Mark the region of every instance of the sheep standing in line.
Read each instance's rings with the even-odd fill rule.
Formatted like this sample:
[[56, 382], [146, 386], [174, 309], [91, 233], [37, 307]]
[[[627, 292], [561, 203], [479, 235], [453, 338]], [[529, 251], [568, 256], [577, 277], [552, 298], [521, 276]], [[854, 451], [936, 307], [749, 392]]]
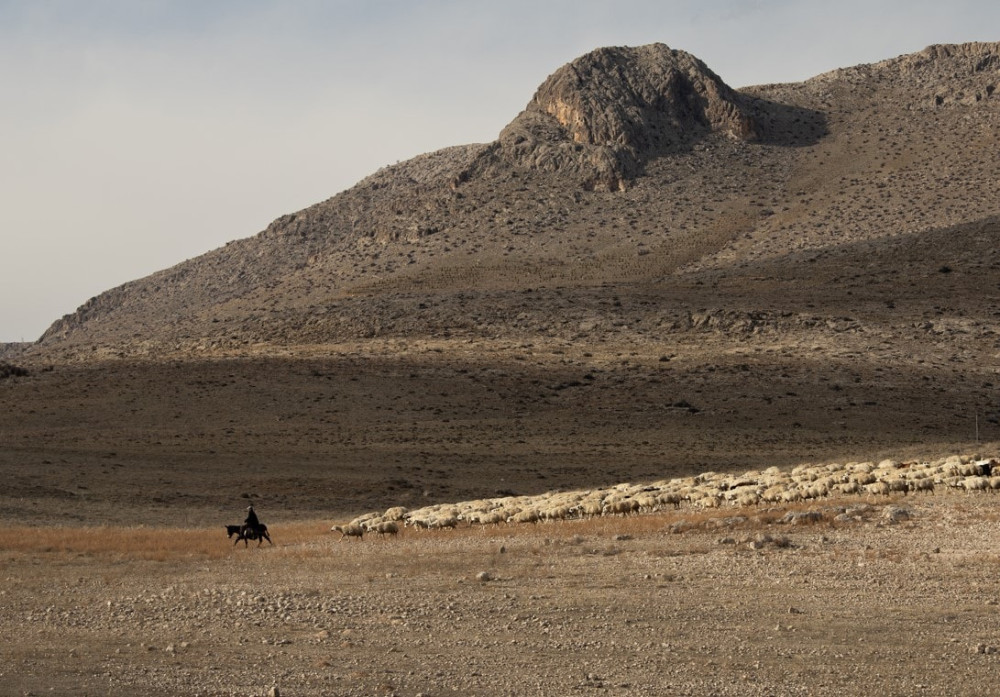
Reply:
[[936, 486], [948, 486], [967, 491], [1000, 490], [1000, 462], [975, 457], [953, 456], [928, 462], [885, 460], [878, 462], [858, 462], [800, 465], [788, 471], [776, 467], [725, 475], [712, 472], [650, 483], [624, 483], [600, 489], [548, 493], [526, 496], [510, 496], [451, 504], [436, 504], [405, 513], [401, 507], [390, 509], [384, 515], [370, 514], [356, 519], [371, 530], [381, 521], [401, 516], [405, 524], [420, 528], [456, 527], [459, 521], [486, 526], [506, 521], [510, 523], [564, 520], [574, 518], [656, 512], [667, 506], [691, 505], [708, 509], [728, 505], [743, 507], [766, 504], [785, 504], [837, 495], [863, 495], [878, 497], [913, 491], [933, 493]]

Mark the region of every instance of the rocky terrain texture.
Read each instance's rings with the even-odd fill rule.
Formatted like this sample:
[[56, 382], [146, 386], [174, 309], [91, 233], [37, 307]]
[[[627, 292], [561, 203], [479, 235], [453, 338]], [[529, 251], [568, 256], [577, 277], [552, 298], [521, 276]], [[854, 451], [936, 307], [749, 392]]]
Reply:
[[565, 695], [589, 693], [624, 695], [994, 695], [1000, 643], [995, 595], [997, 518], [994, 496], [940, 493], [926, 496], [833, 499], [807, 508], [733, 508], [515, 526], [486, 531], [479, 527], [420, 532], [407, 528], [393, 538], [338, 541], [320, 525], [290, 525], [268, 520], [276, 547], [232, 547], [221, 530], [18, 528], [1, 530], [0, 630], [18, 639], [4, 646], [0, 682], [7, 694], [224, 695], [402, 695]]
[[[1000, 214], [996, 157], [998, 44], [937, 46], [890, 61], [831, 72], [799, 84], [731, 89], [694, 57], [661, 45], [597, 50], [556, 71], [493, 144], [453, 147], [386, 168], [331, 199], [276, 220], [259, 234], [98, 296], [52, 326], [38, 346], [49, 354], [151, 354], [332, 343], [375, 337], [579, 338], [579, 326], [618, 322], [615, 334], [640, 341], [669, 341], [690, 328], [682, 320], [704, 308], [764, 314], [757, 324], [772, 326], [771, 312], [809, 313], [827, 321], [844, 315], [895, 340], [902, 330], [937, 319], [933, 305], [907, 302], [941, 296], [924, 289], [944, 267], [986, 286], [981, 297], [938, 302], [939, 310], [972, 322], [993, 320], [995, 288], [981, 278], [997, 267], [991, 240]], [[599, 303], [612, 296], [622, 301], [611, 309]]]
[[[943, 467], [953, 453], [1000, 453], [1000, 255], [999, 44], [963, 44], [835, 71], [800, 83], [732, 89], [693, 56], [661, 46], [599, 49], [556, 71], [493, 143], [457, 146], [385, 168], [331, 199], [278, 219], [258, 234], [99, 295], [53, 325], [37, 343], [0, 345], [0, 629], [19, 639], [1, 652], [0, 692], [46, 694], [298, 694], [767, 694], [992, 694], [996, 664], [996, 501], [983, 487], [965, 492], [947, 482], [987, 479], [986, 474], [935, 472], [934, 495], [828, 488], [826, 496], [746, 504], [725, 497], [736, 477], [755, 471], [754, 487], [797, 480], [800, 463], [925, 463]], [[720, 508], [683, 503], [682, 509], [482, 530], [479, 526], [338, 543], [329, 525], [395, 506], [436, 511], [460, 501], [547, 497], [586, 490], [637, 496], [650, 486], [689, 479]], [[250, 502], [270, 527], [276, 546], [231, 548], [221, 525], [238, 522]]]
[[714, 132], [740, 139], [756, 139], [766, 130], [763, 110], [727, 86], [698, 59], [689, 54], [658, 44], [637, 48], [602, 48], [560, 69], [545, 81], [525, 110], [501, 132], [499, 140], [478, 156], [476, 162], [458, 176], [460, 184], [490, 168], [497, 174], [506, 166], [573, 174], [585, 190], [623, 191], [647, 160], [689, 149], [694, 142]]

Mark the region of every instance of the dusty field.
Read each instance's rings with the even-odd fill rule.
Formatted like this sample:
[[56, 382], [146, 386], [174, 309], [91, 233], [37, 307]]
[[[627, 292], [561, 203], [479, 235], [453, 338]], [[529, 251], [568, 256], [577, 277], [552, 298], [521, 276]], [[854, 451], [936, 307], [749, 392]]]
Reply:
[[779, 522], [787, 509], [722, 510], [708, 514], [689, 511], [628, 518], [422, 533], [406, 530], [396, 539], [337, 540], [324, 521], [288, 523], [269, 519], [276, 546], [231, 548], [222, 529], [80, 528], [8, 528], [0, 533], [0, 630], [6, 638], [0, 680], [2, 694], [265, 695], [275, 685], [282, 695], [802, 695], [993, 695], [1000, 661], [995, 577], [1000, 568], [998, 499], [988, 494], [940, 494], [870, 502], [858, 497], [814, 503], [823, 520], [802, 525]]
[[784, 337], [732, 343], [706, 335], [668, 344], [565, 345], [557, 342], [495, 347], [457, 342], [408, 346], [325, 347], [314, 356], [95, 362], [88, 364], [29, 364], [31, 376], [0, 380], [0, 520], [3, 524], [93, 524], [208, 526], [232, 522], [251, 500], [265, 517], [303, 520], [353, 515], [398, 504], [409, 507], [510, 494], [529, 494], [683, 476], [705, 471], [738, 471], [803, 463], [918, 457], [974, 452], [977, 412], [981, 442], [1000, 440], [989, 342], [968, 344], [982, 355], [961, 363], [951, 359], [952, 343], [940, 351], [916, 342], [875, 344], [844, 333], [829, 339], [829, 350], [812, 357], [823, 337]]
[[[774, 465], [972, 453], [976, 408], [991, 401], [995, 371], [988, 359], [992, 343], [938, 344], [875, 342], [869, 334], [826, 336], [789, 334], [735, 343], [702, 335], [672, 343], [452, 342], [323, 347], [296, 355], [148, 361], [26, 362], [30, 375], [0, 381], [0, 631], [11, 640], [0, 649], [0, 694], [264, 695], [276, 684], [282, 695], [605, 694], [771, 695], [992, 694], [996, 670], [997, 499], [987, 494], [899, 499], [911, 515], [890, 523], [882, 502], [837, 521], [834, 506], [864, 506], [865, 498], [819, 503], [825, 519], [804, 527], [771, 522], [786, 511], [723, 509], [713, 517], [763, 516], [765, 520], [704, 524], [705, 515], [688, 510], [656, 516], [482, 530], [478, 528], [338, 543], [328, 527], [362, 511], [675, 477], [710, 470], [737, 472]], [[276, 546], [232, 548], [221, 526], [239, 521], [249, 500], [271, 528]], [[981, 411], [982, 451], [998, 452], [995, 412]]]

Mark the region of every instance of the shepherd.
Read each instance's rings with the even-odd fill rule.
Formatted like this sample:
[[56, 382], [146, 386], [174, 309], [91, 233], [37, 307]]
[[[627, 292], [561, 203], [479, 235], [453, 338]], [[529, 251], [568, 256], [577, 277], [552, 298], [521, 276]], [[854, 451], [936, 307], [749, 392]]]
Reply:
[[243, 524], [241, 533], [243, 537], [250, 539], [261, 539], [260, 534], [261, 524], [252, 505], [247, 507], [247, 515]]
[[255, 532], [259, 529], [260, 523], [252, 505], [247, 507], [247, 515], [243, 525], [250, 531]]

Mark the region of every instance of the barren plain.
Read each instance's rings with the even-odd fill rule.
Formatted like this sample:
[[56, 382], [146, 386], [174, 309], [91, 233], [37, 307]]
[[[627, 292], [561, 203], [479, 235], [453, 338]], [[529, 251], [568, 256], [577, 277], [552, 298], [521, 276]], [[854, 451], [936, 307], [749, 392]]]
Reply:
[[266, 695], [276, 686], [280, 695], [541, 695], [589, 693], [623, 695], [994, 695], [999, 653], [996, 593], [998, 516], [991, 494], [941, 494], [872, 503], [855, 497], [812, 504], [822, 518], [804, 525], [781, 524], [785, 509], [683, 512], [483, 530], [478, 527], [436, 532], [404, 530], [398, 538], [335, 541], [323, 523], [270, 523], [276, 547], [231, 547], [219, 528], [111, 527], [6, 527], [1, 534], [4, 565], [0, 626], [7, 637], [0, 677], [6, 694], [125, 695]]
[[[1000, 291], [999, 46], [967, 43], [840, 70], [800, 83], [731, 90], [696, 59], [663, 46], [601, 49], [554, 73], [494, 143], [451, 148], [387, 168], [325, 202], [278, 219], [261, 233], [92, 298], [33, 344], [0, 346], [0, 632], [0, 694], [228, 695], [659, 694], [668, 695], [983, 695], [997, 693], [997, 498], [938, 486], [932, 495], [859, 495], [706, 510], [689, 503], [645, 515], [421, 532], [340, 542], [329, 527], [368, 511], [639, 482], [815, 463], [1000, 454]], [[235, 548], [223, 532], [253, 503], [276, 544]]]

